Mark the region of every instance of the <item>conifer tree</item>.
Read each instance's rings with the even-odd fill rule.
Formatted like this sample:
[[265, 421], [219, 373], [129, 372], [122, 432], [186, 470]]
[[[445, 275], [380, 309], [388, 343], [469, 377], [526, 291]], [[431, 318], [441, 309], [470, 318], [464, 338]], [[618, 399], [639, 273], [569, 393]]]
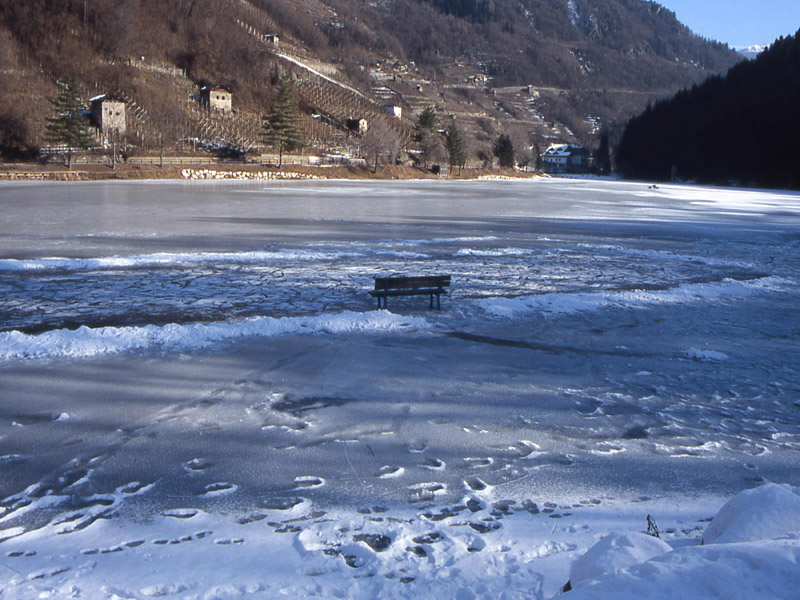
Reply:
[[493, 154], [498, 157], [499, 166], [506, 168], [512, 168], [514, 165], [514, 152], [513, 143], [509, 136], [505, 134], [503, 134], [498, 137], [493, 146]]
[[609, 138], [609, 134], [607, 130], [603, 130], [600, 135], [600, 140], [599, 145], [595, 153], [595, 166], [599, 174], [608, 174], [611, 170], [611, 164]]
[[46, 139], [50, 142], [66, 146], [68, 159], [68, 168], [71, 168], [73, 149], [87, 149], [92, 145], [93, 141], [86, 115], [87, 110], [79, 95], [78, 84], [74, 78], [69, 77], [60, 79], [56, 84], [58, 89], [58, 96], [50, 100], [53, 106], [53, 116], [46, 118]]
[[420, 145], [421, 153], [421, 157], [426, 169], [429, 162], [434, 163], [442, 159], [444, 151], [441, 138], [436, 130], [436, 116], [434, 106], [428, 106], [418, 114], [417, 119], [415, 139]]
[[455, 123], [450, 125], [446, 134], [446, 147], [449, 158], [449, 162], [451, 169], [457, 166], [459, 169], [459, 174], [466, 161], [464, 143], [459, 130]]
[[263, 138], [266, 144], [279, 148], [279, 169], [282, 165], [282, 158], [284, 150], [291, 151], [298, 149], [306, 145], [300, 119], [300, 115], [293, 84], [288, 74], [282, 78], [272, 105], [270, 112], [262, 118]]
[[417, 124], [417, 129], [420, 133], [423, 130], [427, 130], [432, 133], [435, 131], [436, 125], [436, 114], [433, 106], [428, 106], [418, 115]]

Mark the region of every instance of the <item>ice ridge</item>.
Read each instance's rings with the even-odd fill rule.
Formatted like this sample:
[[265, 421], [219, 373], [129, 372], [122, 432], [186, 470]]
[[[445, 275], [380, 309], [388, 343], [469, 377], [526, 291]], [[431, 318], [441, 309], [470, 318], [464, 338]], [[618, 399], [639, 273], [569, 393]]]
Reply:
[[545, 315], [566, 314], [599, 310], [610, 307], [631, 308], [638, 308], [656, 305], [670, 305], [685, 304], [701, 301], [712, 301], [749, 296], [760, 291], [778, 290], [788, 285], [790, 281], [780, 277], [772, 276], [743, 281], [726, 278], [719, 282], [682, 284], [666, 290], [642, 290], [606, 291], [591, 293], [553, 293], [523, 296], [512, 298], [498, 297], [479, 300], [479, 306], [487, 312], [499, 317], [510, 317], [519, 313], [538, 311]]
[[0, 332], [0, 360], [63, 358], [80, 358], [153, 348], [169, 352], [182, 352], [200, 349], [244, 337], [269, 337], [290, 334], [337, 334], [382, 332], [426, 328], [429, 324], [424, 318], [398, 315], [383, 310], [361, 313], [349, 311], [309, 316], [275, 318], [264, 316], [222, 322], [178, 324], [91, 328], [84, 326], [74, 330], [60, 329], [33, 335], [16, 331]]

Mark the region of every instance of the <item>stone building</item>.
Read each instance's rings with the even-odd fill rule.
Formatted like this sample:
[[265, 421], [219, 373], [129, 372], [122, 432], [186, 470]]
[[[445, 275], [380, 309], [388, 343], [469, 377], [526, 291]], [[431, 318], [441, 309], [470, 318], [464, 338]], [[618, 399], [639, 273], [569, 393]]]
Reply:
[[232, 91], [228, 88], [224, 86], [206, 86], [201, 89], [201, 103], [209, 110], [225, 113], [232, 113]]
[[122, 137], [126, 134], [127, 129], [126, 118], [126, 103], [124, 98], [110, 94], [103, 94], [89, 100], [91, 119], [97, 129], [98, 133], [105, 139], [109, 139], [113, 136]]

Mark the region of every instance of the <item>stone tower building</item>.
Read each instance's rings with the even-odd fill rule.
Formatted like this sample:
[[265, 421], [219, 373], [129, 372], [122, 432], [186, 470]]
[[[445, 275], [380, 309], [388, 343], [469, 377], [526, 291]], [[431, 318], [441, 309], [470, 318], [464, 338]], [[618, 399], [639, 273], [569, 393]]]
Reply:
[[201, 103], [209, 110], [225, 113], [232, 113], [232, 94], [231, 90], [223, 86], [206, 86], [201, 89]]
[[126, 122], [126, 103], [124, 99], [118, 96], [108, 94], [104, 94], [90, 99], [90, 109], [91, 117], [98, 131], [104, 139], [108, 139], [113, 136], [122, 137], [126, 134], [127, 129]]

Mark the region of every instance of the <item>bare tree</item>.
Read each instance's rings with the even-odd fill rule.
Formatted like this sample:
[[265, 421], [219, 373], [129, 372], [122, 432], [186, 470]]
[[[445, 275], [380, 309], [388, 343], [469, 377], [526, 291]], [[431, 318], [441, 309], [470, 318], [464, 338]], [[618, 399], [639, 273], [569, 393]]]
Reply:
[[388, 164], [392, 164], [400, 150], [400, 143], [397, 133], [383, 120], [377, 120], [370, 124], [367, 132], [362, 139], [361, 147], [361, 151], [368, 163], [374, 164], [373, 172], [377, 172], [379, 163], [382, 159]]
[[447, 155], [443, 137], [437, 132], [432, 132], [426, 129], [421, 129], [420, 136], [421, 158], [426, 169], [429, 164], [442, 163], [446, 161]]

